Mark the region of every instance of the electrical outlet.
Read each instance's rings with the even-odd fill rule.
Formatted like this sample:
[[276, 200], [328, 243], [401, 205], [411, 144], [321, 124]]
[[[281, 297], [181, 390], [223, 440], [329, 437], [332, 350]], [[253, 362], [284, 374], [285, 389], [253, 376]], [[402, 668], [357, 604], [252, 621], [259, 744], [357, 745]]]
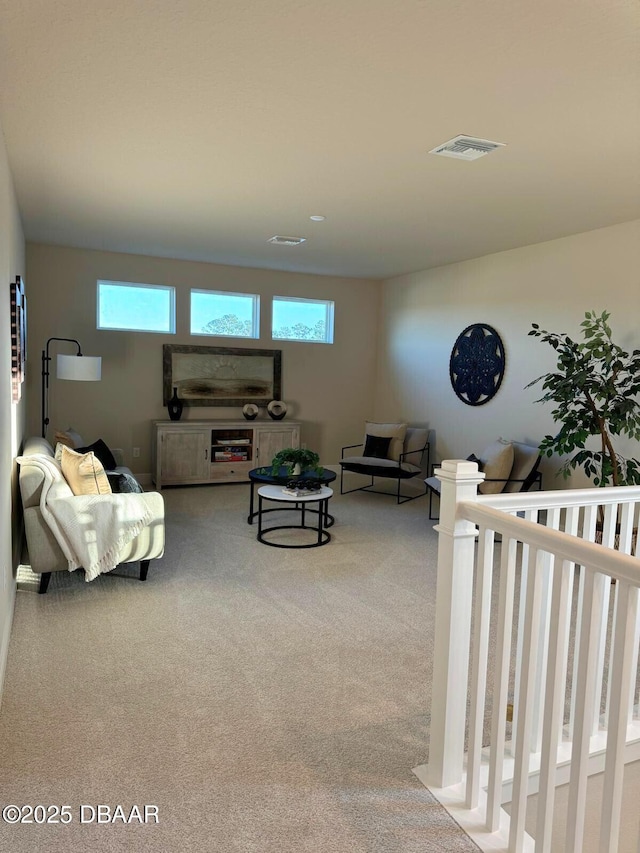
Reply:
[[140, 448], [138, 447], [133, 447], [132, 452], [133, 459], [134, 458], [139, 458], [140, 456]]

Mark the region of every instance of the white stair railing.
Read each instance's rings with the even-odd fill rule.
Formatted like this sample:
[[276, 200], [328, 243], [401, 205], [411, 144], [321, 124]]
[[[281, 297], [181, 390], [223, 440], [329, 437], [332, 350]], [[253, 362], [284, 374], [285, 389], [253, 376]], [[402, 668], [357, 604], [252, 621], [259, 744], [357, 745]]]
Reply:
[[[569, 783], [564, 850], [583, 853], [588, 776], [604, 769], [599, 851], [618, 851], [624, 763], [640, 759], [640, 721], [636, 718], [638, 675], [640, 561], [637, 556], [640, 488], [628, 487], [479, 496], [476, 488], [483, 478], [474, 462], [446, 461], [436, 473], [441, 481], [437, 599], [429, 765], [415, 771], [484, 849], [551, 851], [556, 785]], [[531, 835], [525, 829], [528, 797], [538, 792], [536, 829]], [[513, 724], [506, 723], [510, 704], [513, 708]], [[494, 575], [498, 581], [498, 596], [493, 596]]]

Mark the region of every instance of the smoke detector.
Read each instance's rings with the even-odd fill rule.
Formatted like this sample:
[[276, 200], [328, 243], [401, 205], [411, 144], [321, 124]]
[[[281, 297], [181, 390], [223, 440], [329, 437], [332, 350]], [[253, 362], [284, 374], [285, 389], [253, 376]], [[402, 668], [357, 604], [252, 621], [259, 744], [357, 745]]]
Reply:
[[501, 147], [505, 147], [505, 143], [494, 142], [489, 140], [462, 135], [459, 135], [454, 138], [444, 143], [429, 151], [430, 153], [452, 158], [470, 161], [475, 160]]
[[293, 237], [274, 235], [276, 236], [271, 237], [267, 242], [278, 245], [291, 246], [296, 246], [306, 241], [306, 238], [300, 237]]

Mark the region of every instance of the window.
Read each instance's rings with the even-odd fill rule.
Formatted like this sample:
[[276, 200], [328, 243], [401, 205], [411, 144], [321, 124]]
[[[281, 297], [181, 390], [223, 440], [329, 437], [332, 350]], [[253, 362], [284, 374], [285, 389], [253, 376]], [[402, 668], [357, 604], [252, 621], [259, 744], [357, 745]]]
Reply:
[[97, 328], [105, 330], [122, 330], [165, 333], [175, 334], [175, 288], [167, 286], [121, 282], [99, 281], [97, 283]]
[[190, 331], [192, 335], [204, 335], [251, 338], [259, 338], [259, 295], [201, 290], [191, 290], [191, 310]]
[[316, 342], [332, 344], [334, 328], [334, 302], [330, 301], [288, 297], [273, 297], [272, 329], [272, 339]]

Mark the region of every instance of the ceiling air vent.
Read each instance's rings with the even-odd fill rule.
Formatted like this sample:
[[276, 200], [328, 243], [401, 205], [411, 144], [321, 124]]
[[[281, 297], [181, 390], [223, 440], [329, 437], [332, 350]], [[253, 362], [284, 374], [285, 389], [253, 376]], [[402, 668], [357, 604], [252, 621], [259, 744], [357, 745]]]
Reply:
[[495, 142], [488, 140], [463, 135], [459, 135], [429, 151], [429, 153], [468, 161], [477, 159], [501, 147], [505, 147], [504, 143]]
[[304, 242], [305, 242], [306, 238], [298, 237], [292, 237], [275, 235], [267, 241], [273, 244], [287, 246], [295, 246], [299, 245]]

